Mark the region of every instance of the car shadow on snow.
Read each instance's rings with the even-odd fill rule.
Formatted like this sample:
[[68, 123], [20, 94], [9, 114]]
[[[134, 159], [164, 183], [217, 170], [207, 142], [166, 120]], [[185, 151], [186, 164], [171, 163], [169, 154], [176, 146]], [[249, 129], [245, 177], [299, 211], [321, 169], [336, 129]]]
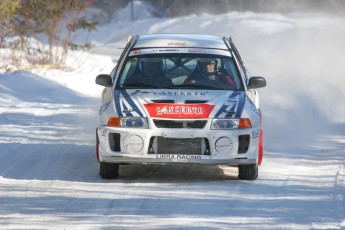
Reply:
[[[225, 173], [225, 171], [219, 167], [215, 165], [207, 165], [185, 164], [170, 164], [168, 165], [150, 164], [145, 165], [141, 164], [131, 164], [129, 165], [121, 165], [119, 171], [120, 177], [116, 180], [122, 181], [122, 180], [126, 181], [151, 182], [194, 182], [207, 181], [230, 180], [237, 180], [237, 169], [233, 170], [233, 174]], [[222, 166], [226, 167], [230, 168], [230, 166]]]
[[98, 183], [106, 183], [149, 182], [153, 182], [157, 183], [162, 182], [192, 182], [226, 180], [233, 180], [237, 179], [237, 171], [230, 175], [224, 174], [223, 170], [216, 166], [200, 165], [149, 165], [133, 164], [120, 166], [120, 178], [113, 180], [102, 180], [99, 175], [99, 165], [96, 159], [94, 143], [89, 143], [88, 145], [64, 144], [60, 143], [56, 144], [52, 143], [46, 144], [0, 143], [0, 149], [7, 150], [0, 155], [0, 177], [21, 180], [52, 180], [81, 182]]

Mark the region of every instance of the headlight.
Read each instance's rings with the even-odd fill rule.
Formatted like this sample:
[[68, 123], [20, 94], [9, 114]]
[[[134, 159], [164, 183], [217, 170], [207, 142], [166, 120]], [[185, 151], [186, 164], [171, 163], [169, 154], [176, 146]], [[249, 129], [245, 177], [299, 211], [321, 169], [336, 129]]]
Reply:
[[212, 122], [211, 129], [238, 129], [239, 125], [239, 119], [213, 119]]
[[144, 117], [110, 117], [108, 121], [108, 126], [120, 127], [127, 128], [148, 128], [148, 123], [146, 118]]
[[250, 128], [252, 127], [250, 119], [246, 118], [234, 119], [230, 119], [230, 118], [228, 119], [213, 119], [212, 122], [211, 129], [243, 129]]
[[127, 118], [120, 118], [120, 126], [126, 128], [148, 128], [147, 121], [147, 119], [142, 117], [136, 118], [131, 118], [125, 117]]

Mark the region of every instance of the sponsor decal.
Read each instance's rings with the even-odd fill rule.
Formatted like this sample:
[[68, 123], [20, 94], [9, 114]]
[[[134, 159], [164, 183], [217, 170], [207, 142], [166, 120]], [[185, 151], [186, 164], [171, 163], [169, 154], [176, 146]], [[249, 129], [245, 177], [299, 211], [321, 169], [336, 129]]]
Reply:
[[[179, 49], [174, 48], [170, 48], [168, 49], [156, 49], [148, 50], [144, 53], [170, 53], [168, 52], [174, 53], [182, 51]], [[134, 52], [133, 54], [135, 54]]]
[[133, 95], [140, 94], [138, 93], [143, 94], [149, 94], [150, 92], [139, 90], [135, 90], [135, 92], [131, 93], [131, 97]]
[[156, 159], [169, 159], [175, 161], [179, 161], [196, 160], [200, 160], [203, 158], [199, 155], [188, 155], [172, 154], [157, 154], [156, 157]]
[[144, 105], [151, 117], [162, 118], [208, 118], [211, 112], [214, 107], [214, 105], [204, 104], [164, 104], [158, 103], [160, 104], [151, 103], [153, 104], [146, 104]]
[[115, 93], [115, 97], [114, 99], [116, 111], [117, 112], [119, 116], [131, 116], [129, 117], [138, 116], [143, 116], [143, 114], [131, 98], [125, 90], [116, 90]]
[[132, 108], [125, 110], [121, 111], [124, 113], [129, 113], [134, 112], [134, 109], [130, 109]]
[[253, 131], [252, 134], [252, 138], [254, 139], [259, 137], [260, 135], [260, 131], [259, 130], [257, 131]]
[[240, 118], [240, 117], [242, 113], [245, 101], [245, 96], [244, 92], [240, 92], [234, 91], [230, 96], [227, 101], [228, 102], [224, 103], [215, 116], [217, 118]]
[[170, 41], [172, 42], [168, 42], [167, 45], [170, 46], [185, 46], [188, 44], [185, 42], [176, 42]]
[[107, 132], [107, 130], [105, 129], [99, 129], [99, 132], [101, 136], [106, 136]]
[[141, 51], [140, 50], [137, 50], [133, 51], [133, 54], [136, 55], [140, 55], [141, 53]]
[[99, 111], [99, 115], [100, 115], [104, 112], [105, 112], [109, 105], [110, 105], [111, 101], [108, 102], [100, 107]]
[[178, 48], [163, 48], [159, 49], [147, 49], [137, 50], [131, 51], [129, 56], [134, 56], [148, 54], [165, 53], [183, 53], [183, 50], [182, 50]]
[[203, 53], [206, 51], [204, 49], [196, 48], [192, 48], [188, 49], [188, 52], [193, 53]]
[[154, 91], [152, 92], [154, 96], [181, 96], [185, 97], [186, 96], [203, 97], [207, 95], [209, 93], [207, 92], [188, 91], [162, 91], [158, 92]]
[[185, 48], [181, 46], [186, 46], [189, 44], [181, 45], [177, 45], [177, 42], [175, 46], [174, 43], [171, 43], [170, 48], [153, 48], [155, 49], [149, 48], [138, 50], [134, 50], [130, 52], [129, 56], [134, 56], [146, 54], [168, 53], [197, 53], [214, 54], [218, 55], [231, 56], [231, 55], [228, 51], [222, 50], [217, 50], [210, 48]]
[[177, 49], [166, 49], [161, 51], [165, 52], [178, 52], [181, 50]]

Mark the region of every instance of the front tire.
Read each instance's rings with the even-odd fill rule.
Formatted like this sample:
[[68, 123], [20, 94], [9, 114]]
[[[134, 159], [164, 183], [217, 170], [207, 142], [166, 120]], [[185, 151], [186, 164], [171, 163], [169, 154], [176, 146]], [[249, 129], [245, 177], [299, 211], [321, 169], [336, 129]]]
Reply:
[[115, 179], [119, 177], [119, 164], [113, 163], [104, 162], [100, 162], [100, 173], [99, 173], [102, 179]]
[[256, 180], [258, 177], [258, 164], [250, 164], [248, 165], [239, 165], [238, 168], [239, 172], [238, 177], [240, 180]]

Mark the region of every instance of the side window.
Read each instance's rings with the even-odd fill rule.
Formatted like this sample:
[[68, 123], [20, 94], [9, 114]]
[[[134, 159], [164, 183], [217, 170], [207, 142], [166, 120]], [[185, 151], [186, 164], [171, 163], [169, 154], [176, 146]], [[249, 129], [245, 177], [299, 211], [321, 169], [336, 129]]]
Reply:
[[250, 80], [251, 75], [247, 69], [247, 68], [244, 67], [244, 71], [246, 79], [246, 84], [250, 83], [249, 82], [249, 78]]
[[240, 72], [240, 74], [242, 78], [244, 83], [246, 83], [246, 79], [243, 78], [246, 78], [245, 75], [242, 65], [241, 65], [236, 56], [237, 55], [234, 55], [234, 59], [235, 59], [237, 65]]
[[135, 71], [137, 67], [138, 63], [138, 58], [132, 58], [132, 57], [128, 59], [122, 72], [122, 73], [119, 84], [122, 85], [123, 85], [126, 79], [131, 78]]
[[113, 84], [114, 83], [116, 68], [117, 70], [117, 65], [115, 65], [115, 66], [111, 72], [110, 75], [112, 79]]
[[230, 75], [235, 77], [238, 78], [238, 72], [234, 61], [227, 60], [223, 60], [224, 64], [224, 68], [226, 72], [230, 74]]
[[[133, 42], [128, 42], [126, 45], [126, 46], [120, 56], [120, 58], [119, 58], [116, 66], [122, 66], [125, 60], [125, 55], [126, 57], [129, 51], [129, 47], [130, 48]], [[115, 66], [114, 71], [114, 76], [113, 83], [115, 80], [115, 76], [121, 68], [116, 68]]]
[[237, 66], [234, 58], [227, 58], [222, 60], [223, 64], [224, 72], [230, 75], [232, 79], [235, 83], [237, 87], [236, 89], [240, 89], [242, 88], [242, 84], [241, 75], [238, 70], [239, 69]]

